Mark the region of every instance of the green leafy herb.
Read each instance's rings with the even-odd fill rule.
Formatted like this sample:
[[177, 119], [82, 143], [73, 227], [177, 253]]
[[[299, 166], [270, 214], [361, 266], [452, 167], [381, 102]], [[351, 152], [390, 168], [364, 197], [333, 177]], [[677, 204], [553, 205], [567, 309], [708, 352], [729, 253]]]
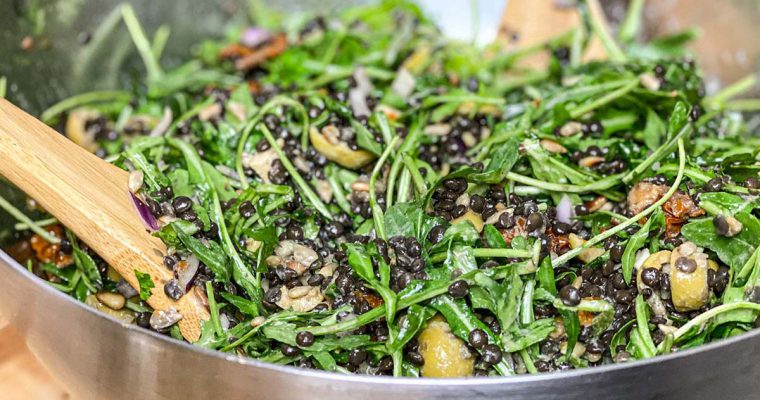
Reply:
[[143, 301], [147, 301], [150, 298], [152, 290], [155, 286], [150, 275], [139, 271], [135, 269], [135, 275], [137, 279], [139, 286], [139, 293], [140, 297]]
[[[89, 147], [120, 169], [142, 172], [143, 179], [128, 188], [149, 207], [160, 227], [152, 234], [167, 245], [165, 264], [176, 275], [189, 259], [201, 263], [192, 284], [204, 288], [211, 319], [202, 325], [199, 346], [284, 365], [305, 365], [340, 373], [352, 372], [355, 358], [367, 356], [357, 370], [405, 376], [425, 375], [413, 348], [415, 338], [435, 314], [442, 314], [453, 335], [465, 342], [478, 329], [503, 353], [500, 363], [477, 365], [491, 375], [512, 375], [522, 360], [528, 373], [538, 372], [539, 360], [579, 368], [595, 364], [593, 351], [578, 357], [576, 348], [609, 338], [611, 356], [641, 359], [741, 334], [755, 326], [760, 310], [754, 301], [760, 286], [760, 231], [758, 186], [760, 143], [755, 125], [743, 112], [760, 110], [760, 101], [745, 97], [758, 79], [750, 76], [706, 98], [698, 63], [684, 61], [684, 44], [695, 36], [692, 30], [639, 43], [643, 0], [633, 0], [615, 38], [584, 2], [578, 2], [583, 23], [561, 36], [515, 51], [447, 40], [413, 2], [385, 0], [316, 19], [304, 15], [286, 19], [255, 0], [249, 8], [259, 30], [235, 28], [226, 37], [201, 43], [196, 56], [174, 69], [160, 65], [169, 27], [146, 33], [130, 6], [119, 7], [109, 21], [111, 28], [123, 21], [145, 66], [146, 78], [128, 84], [129, 90], [84, 93], [62, 101], [42, 114], [42, 119], [63, 129], [65, 135]], [[70, 232], [62, 239], [58, 220], [35, 210], [31, 217], [12, 205], [22, 202], [2, 192], [0, 207], [19, 222], [16, 227], [33, 254], [26, 267], [56, 288], [82, 301], [104, 292], [125, 292], [124, 282]], [[672, 331], [656, 347], [653, 339], [660, 327], [648, 321], [668, 299], [667, 284], [645, 293], [634, 277], [636, 253], [669, 250], [688, 240], [717, 265], [699, 314], [678, 308], [665, 316]], [[136, 272], [140, 300], [130, 299], [120, 314], [152, 312], [146, 302], [156, 285], [148, 274]], [[601, 41], [608, 59], [584, 63], [586, 49], [593, 40]], [[562, 318], [565, 354], [555, 355], [552, 334]], [[524, 57], [547, 52], [549, 64], [537, 68], [521, 62]], [[310, 130], [323, 132], [327, 147], [311, 142]], [[632, 307], [625, 294], [635, 284], [640, 290]], [[254, 32], [264, 33], [262, 43], [247, 44]], [[690, 200], [705, 213], [699, 217], [688, 209]], [[182, 334], [175, 324], [167, 333], [178, 340]], [[721, 224], [725, 218], [733, 223], [730, 233]], [[629, 306], [627, 323], [619, 311]]]

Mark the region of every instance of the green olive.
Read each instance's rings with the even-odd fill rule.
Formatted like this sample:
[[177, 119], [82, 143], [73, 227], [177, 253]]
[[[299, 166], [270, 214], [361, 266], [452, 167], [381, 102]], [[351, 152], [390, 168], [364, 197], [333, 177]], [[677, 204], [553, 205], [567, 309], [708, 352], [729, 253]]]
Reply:
[[452, 225], [460, 222], [461, 221], [469, 221], [474, 227], [478, 232], [482, 232], [484, 225], [484, 223], [480, 215], [477, 214], [470, 210], [468, 210], [465, 214], [451, 221]]
[[[589, 247], [582, 250], [578, 257], [582, 261], [585, 263], [589, 263], [595, 259], [601, 256], [605, 253], [604, 249], [596, 247]], [[582, 246], [586, 241], [574, 233], [570, 233], [568, 237], [569, 245], [571, 249], [574, 249]]]
[[657, 270], [661, 270], [663, 264], [668, 264], [670, 260], [671, 251], [667, 250], [661, 250], [647, 257], [637, 271], [637, 280], [639, 289], [645, 288], [646, 286], [642, 281], [641, 275], [643, 270], [647, 268], [652, 268]]
[[65, 130], [66, 135], [70, 140], [89, 151], [94, 152], [97, 148], [95, 141], [94, 133], [86, 128], [88, 121], [93, 120], [99, 117], [100, 113], [96, 110], [88, 108], [77, 108], [70, 112], [66, 121]]
[[474, 358], [463, 341], [453, 334], [447, 322], [439, 315], [430, 320], [427, 325], [418, 336], [419, 351], [425, 362], [421, 369], [421, 375], [425, 377], [464, 377], [472, 375], [474, 367]]
[[309, 132], [310, 139], [312, 144], [316, 150], [328, 159], [348, 168], [354, 169], [358, 169], [366, 165], [376, 157], [373, 154], [364, 150], [351, 150], [346, 143], [339, 141], [332, 141], [322, 133], [319, 132], [316, 128], [312, 127]]
[[[709, 268], [706, 255], [698, 251], [689, 251], [684, 254], [685, 246], [691, 246], [696, 247], [692, 243], [686, 242], [674, 250], [671, 255], [670, 262], [670, 272], [671, 294], [672, 301], [674, 306], [677, 311], [681, 312], [697, 310], [703, 307], [709, 299], [709, 289], [707, 279], [707, 271]], [[692, 270], [682, 270], [677, 265], [679, 258], [686, 258], [692, 262], [696, 267]]]

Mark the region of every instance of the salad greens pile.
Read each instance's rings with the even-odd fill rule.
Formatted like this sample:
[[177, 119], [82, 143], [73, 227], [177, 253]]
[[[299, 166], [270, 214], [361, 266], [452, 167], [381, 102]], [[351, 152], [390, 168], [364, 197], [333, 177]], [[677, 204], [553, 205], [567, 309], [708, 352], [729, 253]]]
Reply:
[[[752, 76], [706, 98], [698, 66], [683, 50], [691, 32], [642, 44], [635, 41], [642, 3], [635, 0], [616, 38], [588, 13], [578, 28], [540, 45], [509, 52], [498, 42], [483, 48], [444, 39], [433, 23], [411, 2], [388, 0], [377, 5], [346, 9], [335, 18], [302, 15], [288, 19], [269, 15], [255, 27], [233, 28], [228, 38], [200, 43], [193, 60], [169, 70], [159, 62], [162, 45], [151, 42], [128, 5], [119, 9], [148, 72], [143, 83], [131, 89], [81, 94], [51, 107], [41, 117], [76, 142], [130, 172], [130, 190], [147, 227], [168, 246], [164, 264], [176, 274], [162, 289], [175, 300], [192, 291], [206, 298], [211, 317], [204, 324], [198, 346], [272, 362], [340, 372], [429, 377], [536, 373], [647, 358], [753, 330], [760, 310], [760, 157], [751, 101], [734, 99], [757, 84]], [[153, 313], [149, 307], [151, 278], [140, 273], [140, 288], [132, 288], [54, 220], [32, 221], [20, 214], [21, 230], [31, 229], [35, 256], [28, 266], [57, 287], [113, 315], [180, 338], [177, 313]], [[608, 55], [605, 61], [581, 62], [587, 43], [594, 36], [601, 38]], [[527, 69], [520, 61], [540, 52], [551, 55], [546, 69]], [[1, 207], [19, 213], [4, 201]]]

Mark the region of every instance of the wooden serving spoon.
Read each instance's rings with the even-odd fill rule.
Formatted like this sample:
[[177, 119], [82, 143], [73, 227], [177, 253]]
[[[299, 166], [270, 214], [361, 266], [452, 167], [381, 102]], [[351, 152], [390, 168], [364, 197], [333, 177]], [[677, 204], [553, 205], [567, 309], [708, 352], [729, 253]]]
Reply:
[[[546, 42], [578, 26], [581, 22], [581, 16], [574, 2], [555, 0], [508, 0], [503, 13], [499, 36], [509, 49], [520, 49]], [[583, 60], [597, 60], [605, 58], [605, 50], [598, 38], [593, 37], [583, 55]], [[549, 58], [548, 52], [540, 52], [526, 57], [521, 61], [520, 65], [528, 67], [540, 68], [546, 66]], [[588, 6], [591, 13], [606, 25], [606, 19], [603, 11], [597, 1], [588, 1]]]
[[193, 342], [199, 340], [202, 320], [208, 320], [209, 314], [202, 296], [191, 290], [176, 302], [164, 294], [163, 284], [174, 278], [173, 273], [163, 266], [162, 257], [166, 250], [164, 244], [145, 230], [134, 208], [128, 189], [128, 173], [86, 151], [46, 125], [0, 97], [0, 173], [35, 200], [86, 243], [117, 271], [129, 284], [139, 291], [139, 285], [135, 271], [149, 274], [154, 284], [148, 303], [156, 310], [168, 310], [172, 307], [183, 316], [178, 323], [184, 339]]

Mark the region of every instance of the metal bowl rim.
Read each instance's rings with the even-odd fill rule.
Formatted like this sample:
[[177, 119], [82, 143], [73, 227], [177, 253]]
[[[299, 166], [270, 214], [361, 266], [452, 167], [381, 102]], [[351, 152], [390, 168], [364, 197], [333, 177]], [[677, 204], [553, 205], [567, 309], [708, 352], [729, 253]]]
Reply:
[[239, 356], [227, 355], [221, 352], [200, 347], [145, 329], [133, 324], [125, 324], [47, 285], [39, 278], [23, 267], [6, 253], [0, 249], [0, 264], [9, 265], [13, 271], [32, 281], [34, 285], [63, 301], [86, 312], [94, 314], [108, 323], [118, 325], [118, 329], [127, 329], [133, 334], [139, 335], [163, 342], [164, 346], [174, 346], [186, 351], [192, 351], [206, 356], [252, 368], [260, 368], [292, 375], [338, 382], [349, 382], [355, 384], [391, 384], [409, 386], [449, 386], [466, 387], [486, 385], [526, 384], [543, 382], [549, 380], [578, 378], [613, 372], [621, 372], [628, 369], [644, 368], [655, 363], [673, 361], [699, 353], [712, 351], [760, 336], [760, 328], [740, 335], [676, 352], [647, 359], [618, 364], [609, 364], [566, 371], [498, 377], [446, 378], [426, 378], [375, 376], [352, 374], [341, 374], [325, 371], [273, 364]]

